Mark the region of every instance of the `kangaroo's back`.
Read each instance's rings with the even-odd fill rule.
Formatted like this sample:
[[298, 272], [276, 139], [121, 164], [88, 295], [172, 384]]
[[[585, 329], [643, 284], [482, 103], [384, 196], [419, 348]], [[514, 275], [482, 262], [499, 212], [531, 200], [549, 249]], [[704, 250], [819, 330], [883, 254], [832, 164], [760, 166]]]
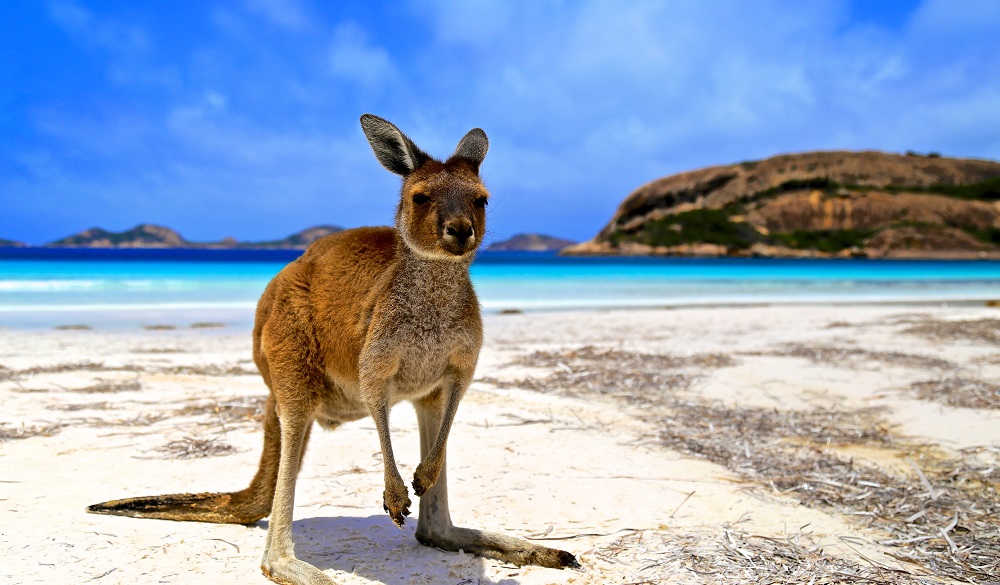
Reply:
[[[269, 362], [277, 351], [293, 360], [304, 355], [303, 369], [321, 375], [332, 367], [335, 377], [357, 382], [356, 366], [374, 305], [381, 291], [386, 288], [396, 265], [397, 249], [399, 242], [397, 231], [389, 227], [362, 227], [331, 234], [312, 243], [301, 257], [285, 266], [270, 282], [257, 305], [253, 335], [253, 356], [266, 382], [270, 388]], [[270, 351], [265, 351], [263, 341], [267, 341]]]

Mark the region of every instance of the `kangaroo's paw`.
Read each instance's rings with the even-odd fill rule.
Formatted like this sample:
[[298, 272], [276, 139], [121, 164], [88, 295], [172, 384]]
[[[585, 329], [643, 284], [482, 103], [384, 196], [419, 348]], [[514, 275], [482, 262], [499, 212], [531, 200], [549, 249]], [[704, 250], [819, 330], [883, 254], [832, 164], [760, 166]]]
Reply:
[[440, 466], [432, 466], [425, 463], [420, 463], [414, 473], [413, 484], [414, 491], [417, 496], [422, 496], [436, 483], [440, 473]]
[[405, 485], [400, 485], [401, 489], [394, 492], [394, 493], [387, 489], [383, 492], [383, 508], [388, 513], [395, 524], [400, 527], [404, 526], [406, 516], [410, 513], [409, 508], [411, 502]]

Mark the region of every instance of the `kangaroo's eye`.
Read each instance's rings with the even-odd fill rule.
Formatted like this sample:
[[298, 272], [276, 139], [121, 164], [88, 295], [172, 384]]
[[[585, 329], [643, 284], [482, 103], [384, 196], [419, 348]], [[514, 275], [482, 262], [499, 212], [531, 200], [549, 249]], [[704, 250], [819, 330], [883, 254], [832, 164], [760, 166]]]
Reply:
[[485, 208], [488, 204], [488, 199], [485, 197], [478, 197], [474, 202], [475, 205], [480, 208]]
[[420, 205], [425, 204], [430, 201], [430, 197], [423, 193], [418, 193], [413, 195], [412, 199], [415, 204]]

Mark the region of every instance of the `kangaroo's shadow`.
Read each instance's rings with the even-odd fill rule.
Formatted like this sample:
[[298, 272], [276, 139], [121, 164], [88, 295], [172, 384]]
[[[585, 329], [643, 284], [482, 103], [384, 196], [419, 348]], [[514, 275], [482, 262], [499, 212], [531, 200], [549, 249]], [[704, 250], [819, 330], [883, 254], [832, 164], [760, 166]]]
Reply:
[[[515, 578], [496, 581], [486, 577], [486, 560], [468, 555], [445, 551], [421, 545], [415, 538], [416, 519], [408, 516], [406, 525], [401, 529], [396, 527], [386, 515], [363, 517], [316, 517], [293, 521], [293, 538], [297, 558], [321, 569], [356, 574], [369, 580], [385, 583], [409, 582], [418, 575], [429, 583], [464, 582], [488, 585], [517, 585]], [[256, 525], [266, 530], [269, 522], [264, 519]]]

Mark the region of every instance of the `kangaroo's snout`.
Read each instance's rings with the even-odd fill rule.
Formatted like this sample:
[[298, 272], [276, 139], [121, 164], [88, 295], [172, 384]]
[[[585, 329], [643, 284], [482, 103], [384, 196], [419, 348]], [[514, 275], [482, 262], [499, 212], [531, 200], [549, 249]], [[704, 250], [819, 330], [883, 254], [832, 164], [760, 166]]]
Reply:
[[456, 218], [445, 223], [444, 236], [446, 240], [451, 240], [460, 245], [465, 246], [470, 239], [474, 239], [475, 231], [472, 223], [469, 219], [463, 218]]

